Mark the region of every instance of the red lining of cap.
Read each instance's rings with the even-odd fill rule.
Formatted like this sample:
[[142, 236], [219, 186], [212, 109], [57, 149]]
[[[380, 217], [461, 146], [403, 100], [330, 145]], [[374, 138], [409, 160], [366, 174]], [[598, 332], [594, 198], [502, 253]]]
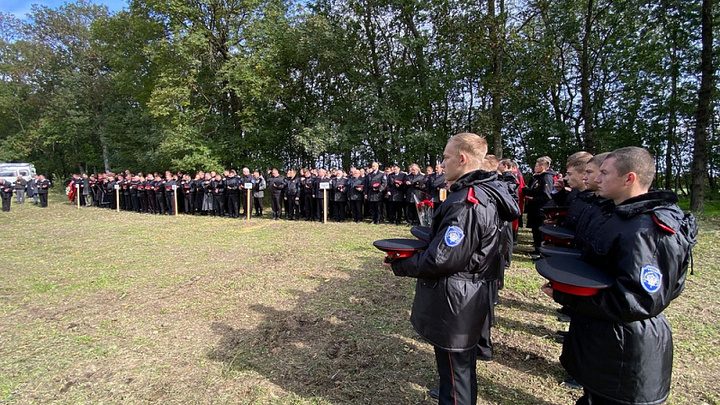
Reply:
[[675, 230], [663, 223], [659, 220], [654, 212], [651, 215], [655, 223], [663, 230], [672, 234], [675, 234], [676, 232]]
[[386, 251], [386, 258], [390, 261], [401, 258], [408, 258], [412, 256], [417, 252], [413, 250], [409, 250], [401, 251], [391, 250], [393, 251]]
[[552, 288], [559, 291], [578, 296], [591, 296], [596, 294], [600, 290], [597, 288], [583, 287], [573, 286], [553, 281], [552, 280]]
[[474, 188], [472, 188], [472, 187], [468, 189], [467, 197], [467, 201], [474, 204], [478, 204], [479, 202], [479, 200], [475, 197]]

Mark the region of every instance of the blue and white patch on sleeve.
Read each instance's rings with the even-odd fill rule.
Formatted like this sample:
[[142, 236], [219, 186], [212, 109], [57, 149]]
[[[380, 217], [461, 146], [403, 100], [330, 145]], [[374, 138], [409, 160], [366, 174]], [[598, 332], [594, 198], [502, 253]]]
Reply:
[[657, 292], [660, 288], [662, 284], [662, 274], [656, 266], [647, 264], [641, 268], [640, 281], [642, 286], [644, 290], [651, 294]]
[[446, 231], [444, 238], [445, 244], [450, 247], [454, 247], [460, 244], [464, 237], [465, 236], [462, 229], [457, 226], [450, 226]]

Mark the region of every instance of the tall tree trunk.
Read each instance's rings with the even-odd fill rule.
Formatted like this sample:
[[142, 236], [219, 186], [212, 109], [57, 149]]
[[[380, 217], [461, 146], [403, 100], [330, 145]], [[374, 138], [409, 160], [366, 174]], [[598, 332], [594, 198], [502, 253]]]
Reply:
[[712, 61], [712, 18], [713, 0], [703, 0], [701, 16], [702, 20], [702, 45], [701, 70], [702, 74], [700, 87], [698, 95], [698, 106], [696, 118], [696, 126], [694, 136], [694, 144], [692, 168], [691, 203], [690, 207], [692, 211], [698, 212], [703, 210], [704, 206], [705, 182], [707, 171], [707, 130], [710, 118], [711, 91], [714, 72]]
[[580, 59], [581, 71], [581, 79], [580, 83], [581, 89], [581, 117], [584, 124], [584, 149], [592, 153], [595, 153], [595, 139], [592, 102], [590, 92], [590, 52], [589, 45], [592, 27], [594, 0], [588, 0], [587, 7], [587, 13], [585, 17], [584, 34], [582, 41], [581, 60]]
[[679, 73], [677, 54], [677, 45], [675, 39], [675, 35], [673, 32], [673, 48], [671, 52], [672, 63], [671, 66], [671, 92], [669, 118], [668, 133], [667, 146], [665, 158], [665, 189], [670, 190], [672, 185], [672, 158], [675, 147], [675, 143], [677, 123], [677, 85]]
[[502, 18], [504, 3], [501, 2], [500, 17], [496, 16], [495, 7], [495, 0], [488, 0], [488, 16], [490, 20], [489, 29], [490, 44], [492, 57], [492, 73], [493, 77], [490, 89], [492, 101], [491, 111], [492, 148], [493, 152], [498, 158], [502, 158], [502, 129], [503, 125], [502, 110], [502, 99], [501, 95], [502, 91], [502, 85], [504, 38], [500, 40], [500, 19]]

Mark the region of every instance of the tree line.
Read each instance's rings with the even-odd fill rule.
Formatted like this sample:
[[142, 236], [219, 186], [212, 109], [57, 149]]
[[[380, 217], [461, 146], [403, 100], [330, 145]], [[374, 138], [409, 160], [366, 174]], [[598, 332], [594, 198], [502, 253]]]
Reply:
[[367, 165], [371, 161], [436, 164], [449, 135], [468, 131], [486, 135], [494, 155], [513, 158], [528, 168], [542, 154], [560, 163], [576, 151], [602, 152], [629, 145], [645, 146], [655, 155], [658, 169], [657, 186], [682, 191], [716, 189], [720, 156], [717, 146], [717, 109], [712, 40], [716, 27], [712, 1], [660, 0], [488, 0], [484, 1], [450, 0], [132, 0], [125, 10], [112, 14], [103, 6], [80, 0], [55, 9], [36, 5], [25, 19], [0, 13], [0, 161], [31, 161], [40, 171], [66, 177], [69, 173], [113, 170], [150, 171], [167, 168], [176, 171], [219, 170], [224, 167], [279, 167]]

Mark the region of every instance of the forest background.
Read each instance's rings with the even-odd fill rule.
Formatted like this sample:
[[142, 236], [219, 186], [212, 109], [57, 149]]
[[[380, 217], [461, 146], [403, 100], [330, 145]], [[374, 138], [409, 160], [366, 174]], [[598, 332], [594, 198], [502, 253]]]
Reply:
[[712, 37], [718, 26], [711, 1], [659, 0], [317, 0], [313, 1], [253, 0], [133, 0], [125, 10], [112, 13], [106, 7], [81, 0], [55, 8], [35, 5], [25, 19], [0, 13], [0, 161], [32, 161], [40, 172], [64, 178], [73, 172], [182, 170], [189, 171], [234, 168], [366, 165], [370, 162], [435, 164], [449, 135], [467, 130], [487, 136], [494, 154], [515, 159], [528, 169], [539, 155], [550, 155], [559, 170], [569, 154], [581, 149], [596, 153], [628, 145], [647, 146], [657, 158], [658, 186], [685, 193], [695, 186], [715, 190], [720, 162], [717, 138], [717, 83], [713, 81]]

